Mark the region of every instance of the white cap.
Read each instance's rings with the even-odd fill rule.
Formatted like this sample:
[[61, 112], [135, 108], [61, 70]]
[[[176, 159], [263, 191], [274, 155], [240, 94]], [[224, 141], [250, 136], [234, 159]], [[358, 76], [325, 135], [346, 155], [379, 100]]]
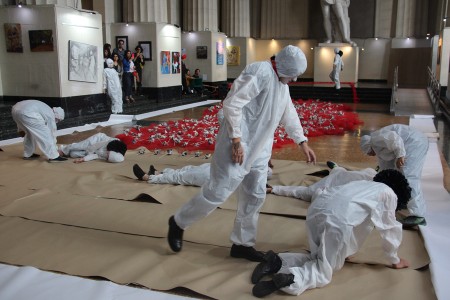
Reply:
[[367, 154], [372, 150], [371, 141], [371, 136], [367, 135], [365, 135], [361, 137], [360, 146], [362, 151]]
[[55, 118], [59, 120], [60, 121], [64, 120], [65, 115], [64, 110], [60, 107], [53, 107], [54, 115], [55, 113]]
[[114, 67], [114, 63], [112, 59], [108, 58], [106, 61], [106, 63], [109, 68], [113, 68]]
[[305, 56], [303, 52], [297, 47], [290, 45], [282, 49], [275, 57], [276, 65], [277, 70], [279, 77], [284, 77], [288, 78], [292, 77], [296, 77], [304, 73], [307, 67], [307, 61]]
[[113, 151], [109, 151], [108, 160], [108, 161], [112, 163], [116, 163], [123, 162], [124, 160], [124, 156], [120, 153]]

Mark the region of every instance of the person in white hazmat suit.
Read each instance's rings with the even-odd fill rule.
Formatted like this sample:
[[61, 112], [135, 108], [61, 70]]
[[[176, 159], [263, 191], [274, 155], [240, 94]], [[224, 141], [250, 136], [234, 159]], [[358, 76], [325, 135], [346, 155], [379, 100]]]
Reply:
[[108, 68], [105, 68], [103, 72], [103, 85], [104, 93], [107, 92], [111, 100], [111, 109], [113, 114], [123, 113], [122, 89], [120, 81], [118, 72], [114, 68], [114, 64], [113, 60], [108, 58], [106, 61]]
[[349, 171], [342, 167], [335, 165], [331, 170], [329, 175], [309, 186], [273, 186], [267, 189], [268, 193], [284, 196], [297, 198], [306, 201], [311, 201], [313, 195], [317, 190], [322, 189], [328, 187], [332, 187], [342, 185], [353, 181], [362, 180], [372, 180], [377, 173], [374, 169], [370, 168], [354, 171]]
[[[293, 295], [299, 295], [308, 289], [325, 286], [331, 281], [333, 272], [342, 268], [347, 257], [356, 253], [374, 228], [380, 233], [384, 252], [392, 268], [396, 269], [407, 268], [410, 264], [406, 260], [398, 257], [397, 253], [402, 240], [402, 225], [395, 219], [395, 211], [405, 207], [410, 198], [411, 189], [404, 175], [399, 171], [390, 169], [382, 171], [376, 175], [372, 181], [355, 181], [346, 184], [317, 191], [314, 195], [306, 217], [306, 223], [310, 253], [282, 253], [276, 254], [272, 251], [268, 251], [265, 257], [265, 261], [257, 265], [252, 274], [251, 280], [254, 285], [252, 292], [255, 297], [264, 297], [280, 289], [284, 292]], [[264, 276], [273, 274], [272, 280], [260, 281]]]
[[184, 230], [197, 221], [207, 216], [226, 200], [238, 188], [238, 207], [231, 237], [232, 245], [230, 253], [232, 257], [243, 258], [253, 261], [262, 261], [264, 253], [253, 249], [256, 239], [258, 216], [266, 195], [267, 171], [275, 130], [280, 123], [284, 123], [287, 134], [300, 146], [307, 158], [307, 162], [316, 163], [316, 157], [313, 151], [308, 145], [296, 111], [292, 103], [287, 83], [294, 81], [306, 70], [307, 63], [305, 55], [298, 47], [288, 46], [280, 51], [275, 59], [276, 68], [268, 61], [249, 64], [235, 81], [223, 104], [224, 121], [220, 127], [212, 160], [209, 180], [202, 186], [201, 191], [175, 213], [169, 220], [168, 242], [171, 249], [176, 252], [181, 251]]
[[23, 158], [27, 160], [37, 158], [41, 155], [35, 153], [36, 144], [37, 145], [50, 162], [60, 162], [65, 161], [68, 159], [59, 156], [56, 137], [57, 129], [56, 123], [63, 120], [65, 115], [64, 110], [60, 107], [50, 107], [46, 104], [37, 100], [24, 100], [16, 103], [12, 108], [12, 116], [18, 127], [19, 135], [24, 136], [24, 153]]
[[371, 156], [377, 156], [379, 166], [380, 170], [391, 169], [396, 169], [401, 171], [406, 177], [412, 189], [411, 200], [408, 205], [409, 216], [399, 221], [406, 227], [421, 225], [426, 225], [425, 215], [426, 213], [426, 205], [421, 186], [421, 177], [422, 171], [429, 145], [428, 138], [421, 132], [409, 126], [400, 124], [394, 124], [382, 128], [370, 134], [362, 136], [360, 143], [362, 151]]
[[74, 163], [80, 163], [98, 159], [114, 163], [123, 162], [124, 160], [124, 156], [127, 150], [127, 145], [118, 139], [110, 137], [103, 133], [98, 133], [82, 141], [66, 145], [60, 145], [59, 150], [61, 156], [67, 156], [73, 158], [75, 158]]
[[[193, 165], [188, 165], [181, 168], [180, 169], [166, 168], [159, 172], [155, 169], [153, 165], [150, 165], [149, 172], [145, 173], [136, 163], [133, 167], [133, 171], [135, 175], [138, 179], [146, 182], [152, 184], [167, 184], [180, 185], [197, 186], [201, 186], [210, 179], [210, 171], [211, 163], [205, 163], [197, 166]], [[269, 180], [272, 175], [272, 170], [269, 166], [267, 177]]]
[[333, 63], [333, 67], [332, 71], [329, 76], [331, 80], [335, 83], [335, 87], [336, 89], [340, 89], [340, 77], [339, 79], [340, 73], [344, 68], [344, 64], [342, 58], [343, 52], [341, 51], [337, 48], [334, 49], [335, 57]]

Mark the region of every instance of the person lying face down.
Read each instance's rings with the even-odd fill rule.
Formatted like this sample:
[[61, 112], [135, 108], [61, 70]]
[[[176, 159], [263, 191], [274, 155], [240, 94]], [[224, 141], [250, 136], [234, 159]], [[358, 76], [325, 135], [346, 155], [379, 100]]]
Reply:
[[[334, 187], [324, 189], [315, 193], [307, 213], [306, 222], [310, 253], [284, 253], [276, 254], [270, 250], [265, 256], [265, 261], [257, 265], [252, 274], [251, 280], [255, 285], [252, 291], [254, 296], [263, 297], [279, 290], [292, 295], [299, 295], [308, 289], [325, 286], [331, 281], [333, 273], [343, 267], [346, 258], [356, 253], [374, 228], [380, 233], [385, 254], [393, 269], [407, 268], [409, 264], [406, 260], [398, 257], [397, 252], [402, 240], [402, 225], [396, 221], [395, 212], [406, 207], [411, 195], [411, 189], [404, 175], [400, 171], [390, 169], [382, 171], [376, 175], [372, 181], [361, 180]], [[260, 281], [266, 275], [273, 275], [272, 280], [266, 281]]]
[[97, 159], [104, 160], [109, 162], [116, 163], [124, 161], [124, 156], [127, 150], [126, 144], [115, 138], [110, 137], [103, 133], [98, 133], [82, 141], [66, 145], [61, 145], [58, 150], [62, 156], [67, 156], [73, 158], [75, 158], [74, 163], [80, 163]]

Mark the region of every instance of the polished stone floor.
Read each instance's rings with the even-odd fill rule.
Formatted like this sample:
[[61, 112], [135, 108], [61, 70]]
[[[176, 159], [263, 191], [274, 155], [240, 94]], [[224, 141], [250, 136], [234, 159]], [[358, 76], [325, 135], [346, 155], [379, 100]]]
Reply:
[[[376, 104], [352, 104], [355, 111], [358, 112], [360, 119], [365, 122], [355, 130], [339, 136], [324, 136], [311, 138], [309, 142], [310, 147], [315, 151], [318, 162], [325, 162], [328, 160], [332, 160], [342, 164], [353, 164], [359, 166], [365, 166], [376, 167], [376, 159], [363, 154], [360, 150], [359, 145], [360, 136], [368, 134], [372, 131], [388, 125], [396, 123], [403, 124], [408, 124], [410, 114], [432, 114], [431, 106], [424, 90], [416, 89], [401, 89], [399, 92], [399, 100], [396, 106], [395, 115], [389, 113], [389, 108], [384, 104], [380, 105]], [[450, 160], [450, 124], [445, 120], [437, 118], [435, 124], [440, 136], [438, 143], [443, 163], [445, 177], [444, 184], [449, 191], [450, 189], [450, 174], [448, 164]], [[131, 124], [123, 124], [75, 134], [63, 136], [58, 138], [59, 143], [69, 143], [83, 139], [98, 131], [114, 136], [121, 133], [132, 125]], [[200, 118], [204, 107], [198, 107], [143, 120], [144, 125], [152, 121], [160, 121], [173, 120], [185, 118]], [[273, 150], [273, 159], [299, 160], [305, 160], [304, 156], [296, 145], [293, 145], [278, 149]]]

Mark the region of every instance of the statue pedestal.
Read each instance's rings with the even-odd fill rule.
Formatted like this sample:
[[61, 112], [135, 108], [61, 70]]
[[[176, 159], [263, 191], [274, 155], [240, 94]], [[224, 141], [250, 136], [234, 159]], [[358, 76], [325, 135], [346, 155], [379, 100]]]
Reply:
[[342, 43], [321, 43], [314, 48], [314, 82], [331, 82], [329, 75], [333, 68], [333, 63], [335, 55], [334, 48], [339, 48], [343, 53], [342, 59], [344, 64], [343, 71], [339, 73], [340, 82], [358, 82], [359, 53], [359, 47], [353, 47], [348, 44]]

